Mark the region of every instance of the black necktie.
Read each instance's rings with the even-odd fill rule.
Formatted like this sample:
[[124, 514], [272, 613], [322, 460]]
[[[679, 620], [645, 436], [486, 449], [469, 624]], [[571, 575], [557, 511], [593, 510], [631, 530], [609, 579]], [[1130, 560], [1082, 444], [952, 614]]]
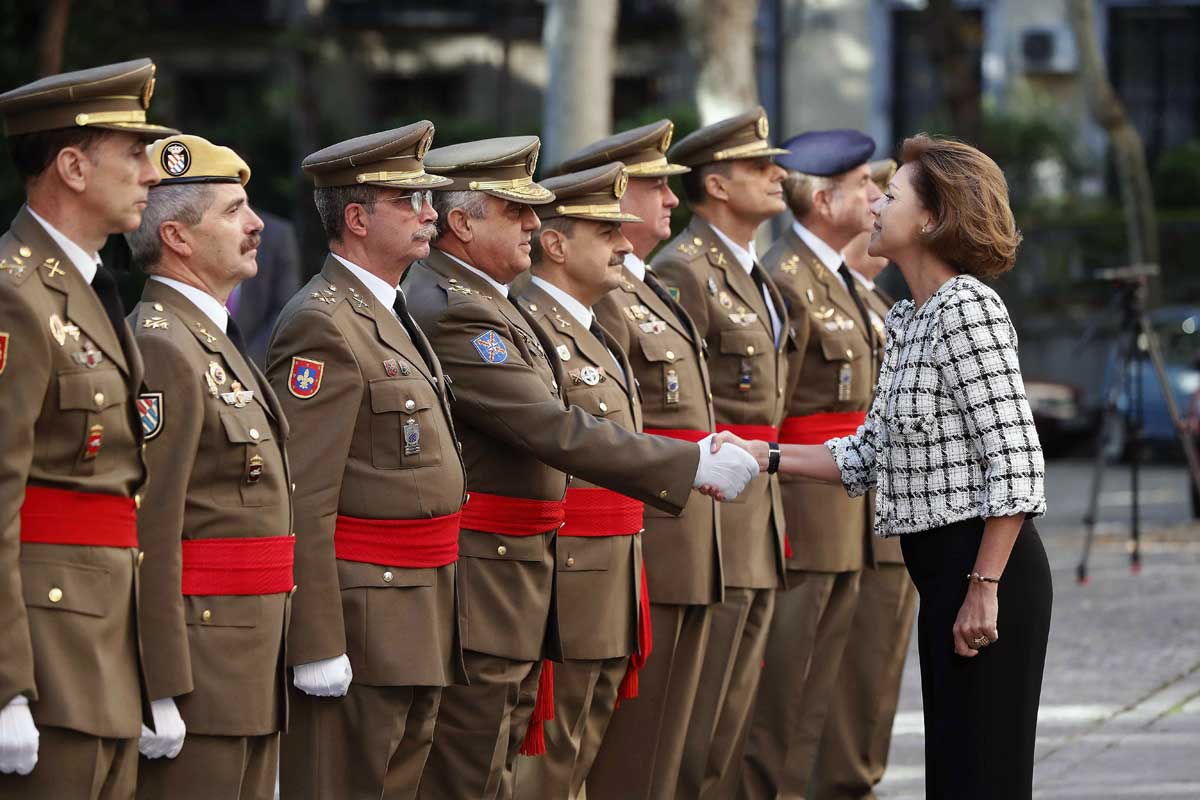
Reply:
[[397, 288], [396, 298], [393, 305], [393, 310], [402, 326], [425, 363], [426, 368], [432, 373], [436, 374], [433, 368], [432, 354], [427, 352], [424, 346], [425, 340], [414, 331], [415, 323], [410, 316], [407, 310], [406, 299], [402, 290]]
[[98, 268], [91, 285], [112, 325], [119, 341], [124, 345], [125, 339], [125, 330], [124, 309], [118, 291], [115, 276], [108, 268], [101, 264]]
[[239, 327], [232, 315], [229, 315], [226, 328], [226, 335], [230, 340], [246, 362], [249, 363], [250, 359], [247, 354], [243, 337]]
[[874, 342], [873, 326], [871, 325], [869, 312], [859, 294], [856, 285], [857, 281], [851, 273], [847, 265], [843, 262], [837, 270], [845, 285], [854, 304], [860, 314], [862, 323], [869, 341]]
[[623, 376], [624, 370], [621, 361], [617, 356], [607, 336], [594, 315], [589, 330], [595, 338], [599, 341], [609, 354], [612, 359], [620, 369]]

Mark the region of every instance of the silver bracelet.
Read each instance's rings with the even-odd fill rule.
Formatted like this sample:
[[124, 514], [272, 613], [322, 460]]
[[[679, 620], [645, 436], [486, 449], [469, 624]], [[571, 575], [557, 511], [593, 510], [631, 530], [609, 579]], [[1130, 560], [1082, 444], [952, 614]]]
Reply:
[[990, 583], [999, 585], [1000, 581], [1000, 577], [993, 577], [985, 576], [973, 571], [967, 575], [968, 581], [974, 583]]

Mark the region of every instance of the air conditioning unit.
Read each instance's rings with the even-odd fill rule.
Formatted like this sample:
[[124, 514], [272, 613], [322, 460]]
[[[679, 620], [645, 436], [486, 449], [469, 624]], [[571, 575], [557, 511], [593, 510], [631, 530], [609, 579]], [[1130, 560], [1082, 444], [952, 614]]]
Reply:
[[1020, 52], [1022, 68], [1025, 73], [1048, 75], [1075, 73], [1079, 67], [1079, 57], [1074, 33], [1068, 25], [1055, 25], [1033, 26], [1024, 29], [1020, 34]]

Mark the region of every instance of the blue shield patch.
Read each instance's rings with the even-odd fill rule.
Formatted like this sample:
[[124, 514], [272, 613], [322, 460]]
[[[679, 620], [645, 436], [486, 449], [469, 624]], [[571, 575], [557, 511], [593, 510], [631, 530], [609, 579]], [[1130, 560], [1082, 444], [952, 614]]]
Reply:
[[472, 339], [472, 343], [485, 362], [492, 364], [499, 364], [506, 361], [508, 354], [507, 349], [503, 341], [495, 331], [489, 330]]
[[153, 439], [161, 432], [164, 422], [163, 407], [163, 393], [141, 393], [138, 398], [136, 405], [140, 417], [144, 439], [148, 441]]

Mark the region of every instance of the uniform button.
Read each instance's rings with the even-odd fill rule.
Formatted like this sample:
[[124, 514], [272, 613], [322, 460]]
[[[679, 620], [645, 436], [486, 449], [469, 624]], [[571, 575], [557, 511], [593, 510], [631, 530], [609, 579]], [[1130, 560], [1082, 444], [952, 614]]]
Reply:
[[507, 547], [503, 545], [497, 546], [497, 554], [504, 557], [507, 553]]
[[139, 551], [137, 556], [136, 563], [139, 568], [143, 564], [145, 557], [144, 551]]
[[296, 489], [296, 485], [293, 481], [293, 483], [291, 483], [291, 491], [294, 493]]
[[606, 403], [602, 401], [599, 404], [599, 410], [604, 413], [607, 413], [608, 407]]
[[96, 392], [94, 396], [94, 402], [97, 407], [102, 407], [104, 403], [105, 399], [105, 395], [101, 392]]
[[163, 311], [163, 306], [159, 303], [155, 303], [154, 302], [153, 307], [155, 311], [159, 312]]
[[777, 387], [777, 396], [778, 396], [782, 397], [783, 393], [783, 388], [781, 387]]
[[668, 491], [664, 489], [660, 491], [658, 495], [660, 499], [666, 499], [668, 496]]
[[416, 405], [414, 400], [409, 399], [405, 401], [404, 407], [406, 411], [410, 411], [414, 410]]
[[63, 593], [61, 589], [57, 587], [52, 587], [48, 593], [49, 602], [56, 603], [60, 602], [63, 596]]
[[134, 495], [135, 508], [140, 509], [142, 502], [142, 497], [140, 493]]
[[566, 561], [566, 566], [568, 567], [572, 567], [574, 566], [576, 562], [574, 557], [568, 557]]
[[248, 432], [251, 439], [256, 441], [259, 439], [260, 435], [259, 431], [255, 428], [250, 428]]
[[536, 313], [538, 310], [536, 304], [530, 304], [529, 306], [529, 310]]
[[201, 617], [203, 622], [207, 622], [211, 621], [212, 617], [212, 613], [210, 609], [205, 609], [202, 613]]
[[390, 571], [385, 571], [382, 577], [384, 582], [388, 583], [392, 582], [394, 578], [394, 574]]
[[667, 350], [665, 354], [666, 358], [670, 361], [673, 361], [676, 357], [674, 352], [671, 350]]
[[713, 400], [713, 395], [711, 391], [707, 393], [707, 400], [711, 403]]
[[19, 255], [23, 258], [32, 258], [32, 250], [27, 246], [21, 246], [19, 249]]
[[294, 584], [289, 593], [289, 597], [295, 594], [298, 589], [298, 585]]
[[755, 347], [753, 345], [749, 345], [746, 347], [746, 351], [748, 355], [754, 355], [756, 351]]
[[846, 355], [847, 359], [853, 359], [853, 352], [850, 348], [846, 350]]

